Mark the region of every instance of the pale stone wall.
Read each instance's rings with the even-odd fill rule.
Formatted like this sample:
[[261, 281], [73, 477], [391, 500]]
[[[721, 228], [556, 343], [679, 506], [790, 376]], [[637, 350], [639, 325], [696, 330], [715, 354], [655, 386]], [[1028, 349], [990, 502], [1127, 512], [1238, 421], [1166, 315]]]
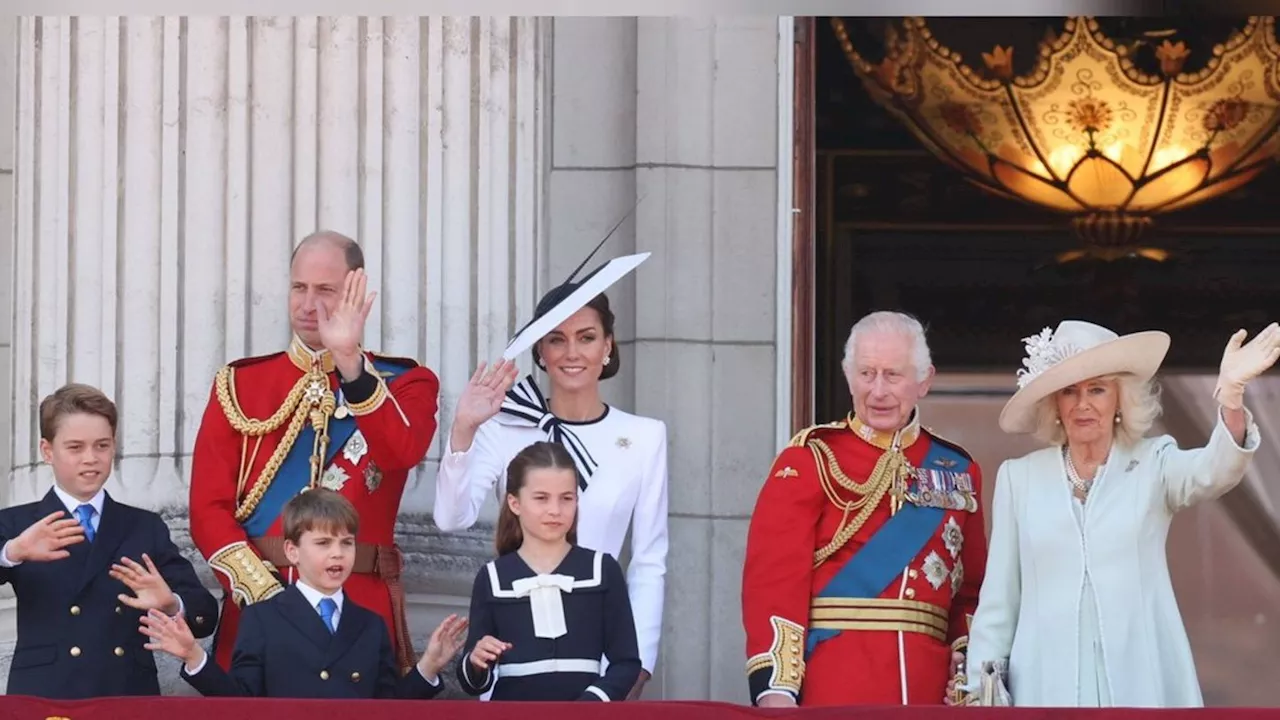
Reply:
[[669, 423], [671, 537], [663, 643], [657, 676], [645, 697], [745, 702], [744, 643], [740, 619], [740, 579], [747, 521], [757, 489], [776, 447], [774, 422], [776, 182], [778, 18], [761, 18], [557, 18], [555, 25], [551, 246], [553, 267], [566, 267], [595, 239], [592, 233], [643, 195], [635, 230], [616, 240], [616, 251], [650, 251], [655, 254], [634, 278], [610, 296], [628, 303], [621, 338], [632, 368], [613, 382], [614, 401]]
[[[549, 21], [532, 18], [78, 18], [5, 18], [0, 79], [0, 228], [16, 228], [12, 253], [0, 252], [7, 273], [0, 373], [15, 401], [1, 417], [8, 505], [35, 500], [49, 488], [49, 471], [38, 463], [35, 410], [40, 398], [68, 380], [94, 383], [116, 399], [122, 414], [119, 461], [107, 488], [119, 500], [165, 512], [178, 542], [190, 548], [185, 507], [191, 450], [215, 370], [231, 358], [280, 351], [287, 342], [288, 258], [295, 241], [317, 228], [335, 229], [361, 241], [377, 298], [366, 333], [368, 347], [419, 359], [441, 377], [442, 428], [478, 357], [493, 358], [532, 309], [544, 218], [545, 73]], [[465, 608], [472, 575], [488, 551], [488, 529], [442, 537], [428, 519], [441, 443], [437, 441], [407, 487], [398, 534], [409, 557], [411, 625], [420, 646], [442, 612]], [[171, 668], [161, 672], [172, 691], [186, 691]], [[190, 552], [210, 587], [215, 585], [206, 565]], [[12, 646], [12, 613], [0, 619]], [[18, 154], [12, 154], [15, 97]], [[9, 209], [16, 177], [16, 217]]]

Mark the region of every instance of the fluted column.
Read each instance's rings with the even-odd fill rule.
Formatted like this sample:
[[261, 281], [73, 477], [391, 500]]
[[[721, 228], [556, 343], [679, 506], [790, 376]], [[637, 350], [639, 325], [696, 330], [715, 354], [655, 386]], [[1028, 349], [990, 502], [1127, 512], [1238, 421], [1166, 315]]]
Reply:
[[[214, 373], [228, 359], [279, 351], [288, 340], [288, 262], [296, 240], [322, 227], [359, 239], [378, 295], [365, 337], [369, 347], [423, 361], [442, 378], [442, 428], [478, 357], [494, 357], [535, 303], [535, 250], [542, 228], [545, 22], [534, 18], [407, 18], [79, 17], [21, 19], [19, 25], [13, 337], [12, 474], [7, 505], [35, 499], [49, 487], [48, 471], [38, 462], [38, 400], [66, 381], [91, 382], [112, 396], [121, 407], [120, 459], [107, 489], [124, 501], [156, 509], [184, 507], [192, 446]], [[426, 512], [440, 442], [406, 492], [405, 513]]]

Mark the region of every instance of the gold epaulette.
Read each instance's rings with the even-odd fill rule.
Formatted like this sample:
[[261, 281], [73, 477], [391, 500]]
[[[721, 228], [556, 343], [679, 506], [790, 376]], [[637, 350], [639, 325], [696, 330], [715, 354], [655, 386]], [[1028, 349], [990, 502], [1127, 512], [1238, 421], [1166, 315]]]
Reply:
[[971, 462], [975, 462], [972, 454], [956, 442], [941, 435], [932, 427], [922, 426], [922, 429], [934, 440], [954, 450], [958, 453], [968, 458]]
[[802, 447], [808, 444], [809, 437], [812, 433], [824, 430], [843, 429], [848, 429], [847, 419], [834, 422], [814, 425], [805, 428], [792, 437], [787, 447]]

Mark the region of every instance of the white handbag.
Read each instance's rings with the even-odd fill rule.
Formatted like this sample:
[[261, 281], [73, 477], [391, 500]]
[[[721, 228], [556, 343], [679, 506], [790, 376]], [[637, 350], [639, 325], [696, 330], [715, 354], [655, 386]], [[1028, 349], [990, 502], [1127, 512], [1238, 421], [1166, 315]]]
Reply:
[[973, 704], [981, 706], [996, 707], [1005, 707], [1013, 705], [1012, 697], [1008, 687], [1008, 660], [998, 660], [996, 661], [983, 661], [982, 666], [977, 696]]

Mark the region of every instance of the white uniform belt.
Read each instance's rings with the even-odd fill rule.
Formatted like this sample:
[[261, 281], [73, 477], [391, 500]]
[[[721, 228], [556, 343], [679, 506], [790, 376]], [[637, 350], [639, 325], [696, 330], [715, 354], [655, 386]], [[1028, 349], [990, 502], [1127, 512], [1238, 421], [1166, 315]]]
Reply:
[[600, 671], [600, 660], [553, 658], [543, 660], [519, 663], [499, 663], [498, 668], [499, 677], [506, 678], [565, 672], [578, 673], [588, 673], [599, 675]]

